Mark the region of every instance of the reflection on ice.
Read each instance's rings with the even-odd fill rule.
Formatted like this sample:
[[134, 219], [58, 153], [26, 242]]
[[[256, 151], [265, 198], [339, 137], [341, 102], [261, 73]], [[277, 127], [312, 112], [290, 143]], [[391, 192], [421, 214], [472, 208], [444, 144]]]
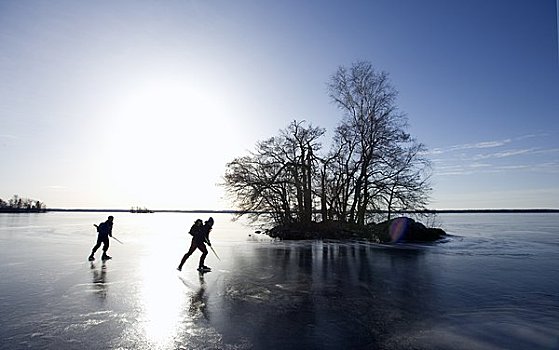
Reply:
[[196, 292], [191, 295], [189, 302], [190, 303], [189, 310], [189, 316], [194, 319], [199, 319], [197, 318], [203, 317], [206, 321], [210, 320], [208, 311], [207, 306], [208, 299], [206, 291], [206, 285], [203, 273], [199, 273], [199, 277], [200, 285]]
[[132, 291], [132, 297], [137, 299], [137, 308], [141, 310], [138, 316], [138, 321], [149, 343], [156, 348], [171, 348], [178, 331], [178, 327], [181, 322], [181, 311], [184, 307], [185, 297], [183, 290], [177, 287], [176, 275], [170, 267], [169, 260], [165, 257], [164, 253], [155, 247], [149, 254], [143, 257], [140, 263], [140, 268], [142, 280], [138, 286], [138, 290]]
[[[506, 236], [501, 228], [494, 234], [457, 235], [443, 245], [377, 245], [359, 242], [319, 241], [283, 242], [268, 240], [247, 240], [247, 232], [236, 226], [237, 236], [232, 236], [222, 224], [225, 220], [217, 216], [213, 242], [221, 262], [210, 253], [206, 261], [214, 270], [201, 276], [196, 270], [197, 259], [188, 260], [180, 274], [174, 269], [189, 245], [190, 238], [186, 233], [192, 218], [176, 215], [125, 216], [115, 218], [124, 245], [111, 246], [113, 261], [88, 263], [93, 213], [80, 223], [65, 224], [74, 217], [64, 216], [62, 229], [25, 219], [15, 235], [11, 229], [0, 230], [0, 276], [1, 338], [0, 349], [36, 348], [41, 349], [287, 349], [553, 349], [559, 346], [559, 257], [555, 246], [545, 244], [558, 233], [547, 231], [524, 242], [516, 232], [513, 238]], [[540, 228], [558, 227], [548, 223]], [[52, 239], [45, 232], [53, 232]]]
[[95, 262], [90, 262], [90, 267], [93, 274], [93, 281], [94, 293], [102, 299], [105, 299], [107, 295], [107, 288], [108, 284], [106, 276], [106, 264], [104, 260], [99, 268], [97, 268]]

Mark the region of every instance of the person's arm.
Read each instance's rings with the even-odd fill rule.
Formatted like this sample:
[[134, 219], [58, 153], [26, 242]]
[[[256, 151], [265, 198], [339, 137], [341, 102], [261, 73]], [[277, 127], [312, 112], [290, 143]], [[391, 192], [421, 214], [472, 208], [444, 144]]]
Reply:
[[206, 242], [210, 247], [211, 245], [211, 243], [209, 239], [209, 234], [211, 230], [211, 228], [208, 229], [204, 231], [206, 231], [204, 237]]
[[108, 234], [111, 238], [112, 236], [112, 229], [113, 225], [111, 223], [108, 228]]

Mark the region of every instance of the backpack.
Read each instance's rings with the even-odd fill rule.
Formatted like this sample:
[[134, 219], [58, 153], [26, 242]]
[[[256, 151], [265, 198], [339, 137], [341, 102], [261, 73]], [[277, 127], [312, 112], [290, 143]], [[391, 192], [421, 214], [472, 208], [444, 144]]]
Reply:
[[100, 223], [100, 224], [96, 226], [97, 228], [97, 232], [99, 233], [101, 233], [105, 230], [105, 226], [106, 224], [107, 223], [104, 222]]
[[195, 236], [198, 231], [199, 233], [200, 228], [197, 226], [193, 225], [189, 231], [189, 234], [193, 236]]

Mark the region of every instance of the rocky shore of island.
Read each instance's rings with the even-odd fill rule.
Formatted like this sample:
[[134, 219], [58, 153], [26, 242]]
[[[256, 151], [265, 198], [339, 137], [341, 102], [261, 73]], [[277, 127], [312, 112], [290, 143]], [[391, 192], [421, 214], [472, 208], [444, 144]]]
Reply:
[[417, 242], [434, 242], [444, 238], [447, 236], [446, 232], [440, 228], [427, 227], [423, 224], [408, 217], [400, 217], [377, 223], [372, 223], [364, 225], [360, 225], [335, 221], [311, 222], [306, 224], [298, 223], [279, 225], [263, 232], [271, 237], [286, 240], [332, 239], [361, 239], [373, 242], [380, 243]]

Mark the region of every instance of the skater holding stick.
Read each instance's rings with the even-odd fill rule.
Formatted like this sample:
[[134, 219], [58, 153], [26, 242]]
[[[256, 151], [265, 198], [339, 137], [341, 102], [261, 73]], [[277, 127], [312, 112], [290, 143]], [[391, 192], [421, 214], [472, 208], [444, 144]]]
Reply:
[[211, 244], [209, 240], [209, 232], [211, 231], [214, 221], [211, 217], [203, 225], [201, 219], [197, 219], [191, 228], [189, 232], [192, 236], [191, 245], [187, 253], [183, 256], [177, 269], [179, 271], [181, 271], [183, 266], [186, 261], [192, 254], [198, 248], [202, 253], [199, 261], [198, 272], [207, 272], [212, 270], [208, 267], [203, 264], [208, 253], [206, 246], [206, 242], [211, 248]]
[[98, 248], [103, 244], [102, 252], [103, 250], [102, 260], [107, 260], [112, 258], [106, 254], [109, 247], [109, 237], [112, 237], [112, 232], [113, 222], [114, 216], [108, 216], [108, 219], [104, 222], [98, 225], [93, 225], [96, 227], [98, 234], [97, 241], [88, 259], [90, 261], [95, 260], [94, 255]]

